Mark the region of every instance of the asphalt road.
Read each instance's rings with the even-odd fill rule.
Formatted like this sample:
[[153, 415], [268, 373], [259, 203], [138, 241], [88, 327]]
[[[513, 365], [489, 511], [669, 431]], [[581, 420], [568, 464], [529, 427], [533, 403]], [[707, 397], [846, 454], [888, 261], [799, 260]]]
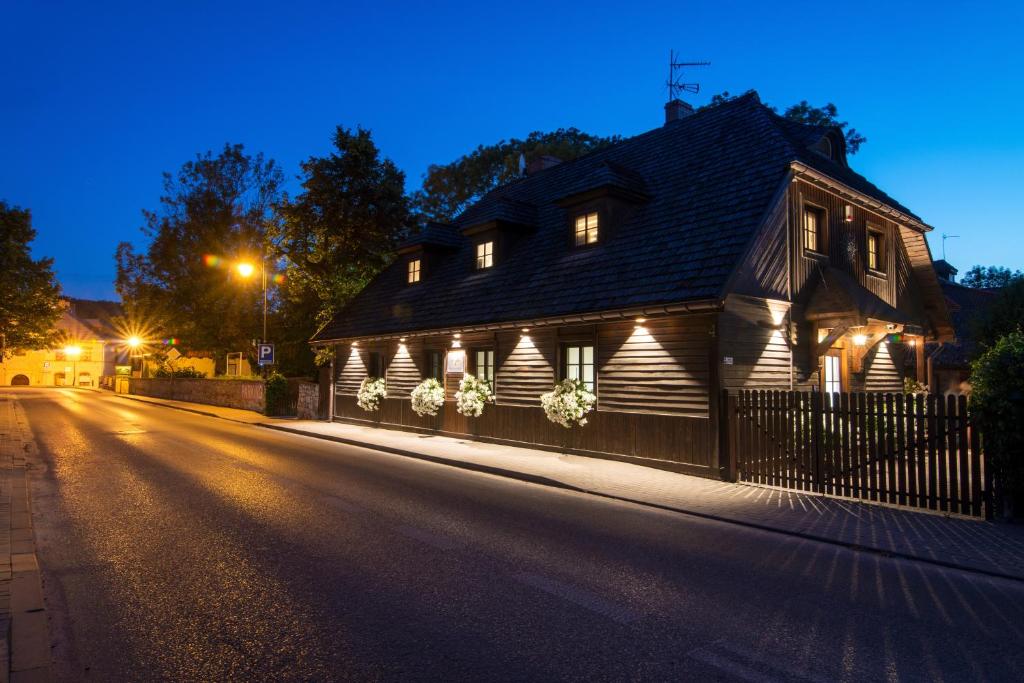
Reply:
[[826, 680], [905, 681], [1024, 680], [1024, 585], [830, 546], [210, 418], [87, 391], [17, 390], [41, 449], [33, 471], [34, 518], [59, 676], [65, 680], [383, 679], [616, 680]]

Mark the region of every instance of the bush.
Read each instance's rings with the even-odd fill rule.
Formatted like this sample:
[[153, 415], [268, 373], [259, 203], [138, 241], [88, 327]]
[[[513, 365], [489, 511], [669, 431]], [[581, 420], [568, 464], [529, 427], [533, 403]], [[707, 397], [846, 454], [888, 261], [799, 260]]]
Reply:
[[282, 413], [287, 406], [288, 398], [288, 384], [286, 379], [282, 374], [274, 372], [265, 381], [265, 415], [277, 415]]
[[971, 409], [975, 425], [980, 429], [987, 455], [999, 490], [1011, 501], [1018, 515], [1024, 510], [1024, 334], [1019, 329], [1004, 336], [972, 363], [971, 383], [972, 387]]
[[165, 366], [161, 366], [156, 370], [155, 375], [158, 378], [179, 378], [202, 379], [206, 377], [206, 373], [198, 371], [191, 367], [172, 369]]

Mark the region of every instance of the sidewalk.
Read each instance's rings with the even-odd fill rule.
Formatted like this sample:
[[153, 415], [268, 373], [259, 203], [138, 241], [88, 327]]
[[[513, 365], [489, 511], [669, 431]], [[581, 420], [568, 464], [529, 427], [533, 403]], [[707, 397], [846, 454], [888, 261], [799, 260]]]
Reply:
[[911, 510], [809, 494], [704, 479], [626, 463], [466, 440], [350, 424], [265, 418], [257, 413], [209, 406], [131, 397], [137, 399], [256, 425], [529, 481], [583, 492], [838, 545], [1024, 581], [1024, 527]]

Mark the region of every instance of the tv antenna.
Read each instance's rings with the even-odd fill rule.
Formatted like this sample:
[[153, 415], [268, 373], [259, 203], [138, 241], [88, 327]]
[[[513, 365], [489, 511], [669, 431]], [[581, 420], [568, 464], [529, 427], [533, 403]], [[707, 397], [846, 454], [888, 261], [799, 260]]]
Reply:
[[700, 89], [699, 83], [689, 83], [683, 82], [682, 72], [683, 68], [697, 67], [702, 66], [708, 66], [712, 63], [708, 61], [699, 61], [687, 62], [677, 61], [680, 57], [672, 50], [670, 50], [669, 71], [669, 77], [666, 83], [668, 90], [668, 101], [672, 101], [678, 98], [683, 92], [698, 93]]
[[942, 241], [942, 256], [943, 260], [946, 260], [946, 240], [953, 238], [959, 238], [959, 235], [953, 235], [944, 233], [941, 235]]

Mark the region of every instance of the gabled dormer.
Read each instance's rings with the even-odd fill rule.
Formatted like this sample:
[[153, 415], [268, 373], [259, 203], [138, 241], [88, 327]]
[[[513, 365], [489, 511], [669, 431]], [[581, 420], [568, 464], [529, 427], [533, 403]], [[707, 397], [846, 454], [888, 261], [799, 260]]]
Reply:
[[400, 245], [397, 251], [399, 258], [403, 263], [406, 284], [411, 286], [418, 284], [428, 277], [431, 270], [435, 269], [441, 260], [458, 250], [462, 241], [456, 229], [449, 225], [435, 222], [429, 222]]
[[515, 200], [505, 197], [497, 197], [484, 201], [467, 210], [459, 219], [462, 225], [461, 234], [473, 244], [472, 254], [473, 258], [472, 268], [477, 271], [486, 271], [495, 267], [523, 236], [533, 232], [537, 226], [537, 215], [536, 206], [527, 202]]
[[567, 227], [567, 238], [572, 248], [584, 248], [598, 245], [611, 239], [621, 225], [627, 222], [636, 206], [650, 200], [642, 176], [616, 163], [605, 161], [570, 186], [569, 191], [556, 202], [566, 211]]

